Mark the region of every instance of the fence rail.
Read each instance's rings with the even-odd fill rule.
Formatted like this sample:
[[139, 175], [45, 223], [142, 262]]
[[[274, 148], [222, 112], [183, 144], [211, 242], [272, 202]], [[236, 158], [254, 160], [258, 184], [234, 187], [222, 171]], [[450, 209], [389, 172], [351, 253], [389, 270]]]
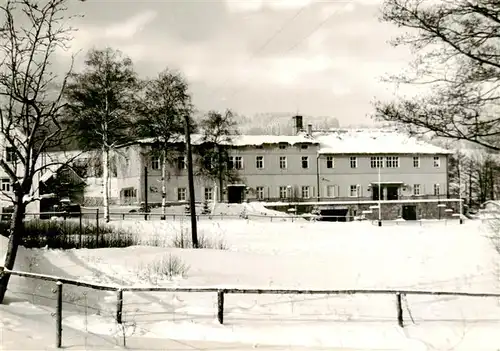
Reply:
[[409, 295], [479, 297], [500, 298], [500, 293], [455, 292], [451, 291], [376, 289], [335, 289], [327, 290], [323, 289], [319, 290], [311, 289], [268, 289], [216, 287], [132, 287], [91, 283], [81, 281], [77, 280], [42, 274], [10, 270], [0, 266], [0, 275], [5, 274], [48, 281], [56, 283], [57, 300], [56, 307], [56, 348], [62, 348], [62, 293], [64, 284], [90, 288], [95, 290], [116, 292], [116, 312], [115, 319], [117, 324], [122, 324], [122, 313], [124, 298], [124, 292], [174, 292], [197, 293], [217, 293], [217, 319], [220, 324], [224, 324], [224, 299], [226, 294], [255, 294], [259, 295], [266, 294], [295, 295], [380, 295], [394, 295], [396, 302], [396, 319], [399, 327], [404, 328], [404, 319], [402, 303], [402, 297]]
[[[362, 220], [370, 220], [370, 219], [352, 215], [338, 216], [340, 215], [328, 215], [294, 214], [258, 214], [254, 213], [228, 214], [221, 213], [217, 214], [208, 214], [198, 213], [196, 216], [197, 220], [204, 219], [267, 219], [271, 222], [274, 220], [291, 220], [289, 221], [304, 220], [314, 221], [318, 220], [346, 222]], [[86, 211], [78, 212], [29, 212], [25, 214], [25, 218], [37, 218], [44, 219], [59, 218], [65, 219], [94, 220], [98, 223], [103, 219], [104, 215], [103, 211], [98, 210], [95, 212]], [[121, 219], [120, 220], [143, 218], [145, 220], [164, 220], [168, 218], [172, 220], [189, 217], [191, 214], [181, 213], [168, 213], [164, 214], [160, 213], [142, 212], [109, 212], [111, 220]], [[442, 221], [459, 221], [459, 216], [453, 214], [448, 217], [443, 216], [441, 219], [434, 219]], [[0, 218], [4, 221], [10, 220], [12, 213], [2, 213]], [[409, 222], [418, 222], [424, 220], [433, 220], [431, 219], [418, 219]], [[397, 220], [392, 220], [382, 219], [383, 222]]]

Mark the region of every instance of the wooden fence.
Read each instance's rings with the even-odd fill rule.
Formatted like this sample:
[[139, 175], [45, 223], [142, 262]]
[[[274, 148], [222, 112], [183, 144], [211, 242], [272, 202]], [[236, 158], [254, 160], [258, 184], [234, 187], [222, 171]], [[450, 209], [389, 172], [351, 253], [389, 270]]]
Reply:
[[[377, 220], [361, 219], [357, 216], [347, 215], [343, 216], [329, 215], [307, 215], [285, 214], [281, 215], [275, 214], [213, 214], [201, 214], [196, 214], [197, 220], [204, 219], [217, 219], [221, 220], [228, 219], [251, 219], [268, 220], [271, 222], [288, 220], [293, 222], [299, 220], [316, 221], [314, 220], [337, 222], [348, 222], [362, 220], [374, 222]], [[49, 219], [54, 217], [64, 219], [78, 219], [81, 227], [84, 220], [88, 220], [95, 221], [98, 226], [102, 221], [104, 215], [103, 211], [96, 210], [95, 212], [86, 211], [78, 212], [30, 212], [25, 214], [25, 219], [33, 219], [38, 218], [45, 219]], [[182, 213], [168, 213], [164, 215], [162, 213], [140, 212], [110, 212], [110, 220], [140, 219], [149, 220], [164, 220], [168, 218], [172, 220], [180, 219], [184, 219], [190, 216], [190, 214]], [[458, 217], [453, 213], [452, 218], [430, 219], [419, 219], [412, 221], [407, 221], [413, 223], [418, 222], [421, 224], [426, 221], [455, 222], [460, 222]], [[9, 221], [12, 213], [5, 213], [0, 215], [3, 221]], [[382, 222], [395, 222], [397, 226], [404, 222], [399, 222], [395, 220], [382, 220]]]
[[404, 290], [380, 289], [367, 289], [317, 290], [295, 289], [268, 289], [199, 287], [195, 288], [185, 287], [135, 287], [117, 286], [98, 284], [41, 274], [9, 270], [0, 267], [0, 274], [8, 274], [23, 277], [55, 282], [56, 284], [56, 348], [62, 348], [62, 305], [63, 287], [65, 284], [89, 288], [102, 291], [116, 291], [116, 312], [115, 319], [118, 324], [122, 324], [123, 292], [165, 292], [206, 293], [217, 293], [217, 318], [220, 324], [224, 324], [224, 298], [226, 294], [248, 294], [309, 295], [391, 295], [395, 296], [395, 316], [399, 327], [404, 328], [404, 320], [402, 304], [402, 297], [409, 295], [446, 296], [481, 297], [500, 298], [500, 293], [479, 293], [444, 291]]

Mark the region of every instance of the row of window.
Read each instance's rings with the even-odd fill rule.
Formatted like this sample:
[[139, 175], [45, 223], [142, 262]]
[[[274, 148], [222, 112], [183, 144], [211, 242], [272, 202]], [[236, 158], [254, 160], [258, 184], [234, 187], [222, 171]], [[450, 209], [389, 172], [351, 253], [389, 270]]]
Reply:
[[[228, 169], [235, 169], [239, 170], [243, 169], [243, 156], [230, 156], [228, 160]], [[186, 160], [184, 156], [176, 158], [176, 165], [177, 169], [186, 169]], [[161, 161], [157, 158], [151, 158], [151, 168], [154, 170], [159, 170], [161, 166]], [[264, 156], [256, 156], [256, 169], [264, 169]], [[287, 169], [287, 156], [279, 156], [279, 165], [280, 169]], [[309, 169], [309, 156], [303, 156], [301, 159], [302, 168]]]
[[[350, 185], [349, 190], [349, 197], [356, 197], [361, 196], [361, 187], [358, 183], [357, 185]], [[338, 197], [338, 187], [334, 185], [327, 186], [327, 197]], [[412, 195], [416, 196], [423, 195], [423, 190], [421, 184], [413, 184], [412, 191]], [[433, 193], [436, 197], [441, 194], [440, 189], [440, 184], [434, 184], [433, 189]], [[336, 191], [337, 188], [337, 193]]]
[[[400, 168], [400, 160], [398, 156], [372, 156], [370, 159], [370, 164], [371, 168]], [[243, 169], [243, 156], [230, 156], [228, 162], [228, 168], [240, 170]], [[255, 156], [255, 165], [257, 169], [264, 169], [265, 165], [264, 160], [264, 156]], [[176, 163], [178, 169], [186, 169], [186, 162], [185, 157], [178, 157]], [[279, 169], [287, 169], [287, 156], [279, 156]], [[333, 156], [328, 156], [326, 159], [326, 167], [329, 169], [335, 168], [335, 160]], [[301, 167], [305, 169], [309, 168], [309, 156], [301, 156]], [[358, 158], [352, 155], [349, 159], [350, 168], [358, 168]], [[151, 165], [152, 169], [156, 170], [160, 169], [160, 161], [156, 158], [151, 159]], [[420, 156], [413, 156], [413, 168], [420, 168]], [[433, 167], [438, 168], [441, 166], [441, 161], [439, 156], [434, 156], [433, 161]]]
[[[278, 193], [279, 198], [284, 199], [288, 198], [292, 196], [292, 188], [289, 186], [279, 186]], [[331, 198], [339, 197], [337, 185], [329, 185], [326, 189], [326, 197]], [[361, 186], [358, 184], [349, 186], [349, 197], [356, 197], [361, 196]], [[306, 199], [311, 198], [313, 195], [310, 186], [301, 186], [300, 191], [300, 197]], [[187, 201], [187, 188], [177, 188], [177, 201]], [[258, 199], [265, 199], [265, 190], [264, 186], [259, 186], [255, 188], [255, 197]], [[423, 195], [422, 184], [414, 184], [412, 188], [412, 194], [416, 196]], [[210, 201], [213, 199], [213, 188], [204, 188], [204, 201]], [[434, 195], [437, 196], [441, 194], [440, 189], [440, 184], [434, 184]]]
[[[187, 201], [188, 198], [187, 193], [188, 195], [187, 189], [188, 188], [177, 188], [177, 200], [180, 201]], [[205, 201], [209, 201], [213, 200], [213, 188], [204, 188], [204, 197], [203, 197]]]

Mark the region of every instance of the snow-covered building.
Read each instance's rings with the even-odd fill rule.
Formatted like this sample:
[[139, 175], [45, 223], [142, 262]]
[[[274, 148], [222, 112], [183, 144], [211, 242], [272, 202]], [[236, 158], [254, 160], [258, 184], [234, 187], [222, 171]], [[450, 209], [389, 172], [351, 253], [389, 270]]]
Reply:
[[[228, 166], [236, 170], [240, 178], [236, 184], [224, 184], [224, 201], [236, 202], [246, 200], [302, 202], [307, 201], [323, 202], [342, 201], [376, 201], [380, 199], [386, 201], [409, 199], [444, 199], [448, 197], [448, 156], [452, 152], [391, 130], [363, 129], [338, 129], [326, 131], [314, 131], [310, 125], [305, 130], [302, 126], [302, 118], [295, 116], [295, 135], [239, 135], [231, 139], [230, 160]], [[147, 196], [148, 204], [161, 203], [161, 167], [159, 159], [150, 153], [152, 140], [145, 139], [126, 146], [121, 150], [117, 170], [117, 184], [120, 190], [120, 203], [143, 203]], [[168, 202], [182, 202], [188, 200], [188, 178], [184, 156], [180, 153], [181, 161], [167, 168], [167, 183], [166, 198]], [[195, 180], [195, 200], [200, 202], [213, 200], [217, 185], [211, 180], [196, 175]], [[201, 135], [192, 135], [192, 143], [195, 147], [201, 143]], [[183, 138], [179, 137], [178, 143], [183, 143]]]

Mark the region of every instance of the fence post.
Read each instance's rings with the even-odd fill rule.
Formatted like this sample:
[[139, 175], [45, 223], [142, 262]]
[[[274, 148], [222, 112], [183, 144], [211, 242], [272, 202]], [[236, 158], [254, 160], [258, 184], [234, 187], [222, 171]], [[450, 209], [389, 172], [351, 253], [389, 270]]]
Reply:
[[57, 287], [56, 291], [57, 295], [56, 304], [56, 348], [61, 348], [62, 344], [62, 290], [63, 286], [62, 282], [58, 281], [57, 283]]
[[83, 229], [82, 218], [83, 214], [82, 213], [81, 207], [80, 206], [79, 219], [79, 248], [82, 248], [82, 233]]
[[123, 291], [121, 288], [117, 290], [117, 303], [116, 320], [118, 324], [122, 324], [122, 318], [123, 300]]
[[219, 290], [217, 293], [218, 299], [218, 306], [217, 317], [220, 324], [223, 324], [224, 318], [224, 292], [223, 290]]
[[99, 208], [97, 208], [96, 215], [96, 247], [98, 247], [99, 237]]
[[404, 326], [403, 319], [402, 300], [401, 293], [396, 293], [397, 303], [397, 314], [398, 324], [402, 329]]

